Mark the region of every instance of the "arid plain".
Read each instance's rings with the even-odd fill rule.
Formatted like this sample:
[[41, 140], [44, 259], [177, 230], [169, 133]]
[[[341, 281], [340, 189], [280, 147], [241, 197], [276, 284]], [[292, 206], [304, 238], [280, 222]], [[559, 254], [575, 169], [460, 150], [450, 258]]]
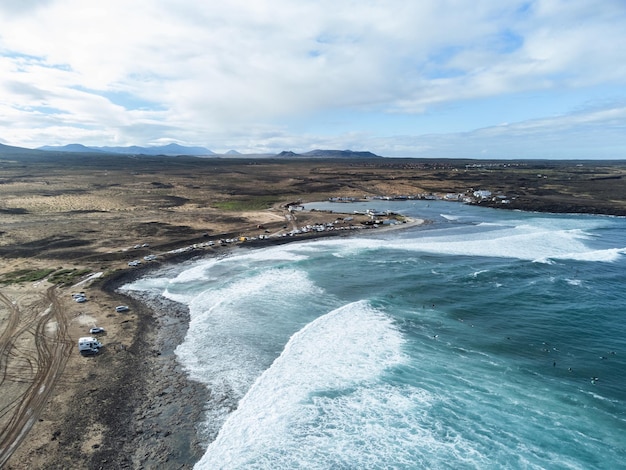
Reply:
[[[289, 212], [286, 204], [340, 197], [468, 197], [476, 190], [488, 190], [494, 195], [479, 204], [510, 209], [626, 215], [626, 162], [480, 161], [393, 159], [328, 159], [261, 157], [167, 157], [29, 152], [0, 153], [0, 362], [0, 467], [11, 468], [190, 468], [203, 452], [193, 427], [207, 391], [187, 381], [172, 352], [186, 329], [186, 314], [174, 305], [164, 311], [119, 295], [114, 288], [134, 277], [172, 261], [195, 256], [219, 255], [231, 248], [219, 246], [219, 240], [264, 237], [252, 244], [285, 242], [281, 234], [308, 224], [334, 221], [339, 215], [320, 212]], [[105, 326], [102, 352], [94, 357], [82, 357], [75, 343], [94, 326]], [[83, 290], [88, 301], [77, 304], [70, 294]], [[119, 303], [131, 306], [125, 315], [114, 311]], [[141, 259], [141, 265], [132, 267], [127, 263]], [[350, 212], [349, 204], [336, 209]]]

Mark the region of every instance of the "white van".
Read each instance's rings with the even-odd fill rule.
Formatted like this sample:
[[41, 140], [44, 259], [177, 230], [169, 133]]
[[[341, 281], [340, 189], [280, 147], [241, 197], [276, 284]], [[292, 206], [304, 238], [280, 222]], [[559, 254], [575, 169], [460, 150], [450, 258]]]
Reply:
[[93, 337], [81, 337], [78, 341], [78, 348], [80, 353], [84, 355], [90, 355], [99, 353], [100, 349], [102, 345], [98, 340]]

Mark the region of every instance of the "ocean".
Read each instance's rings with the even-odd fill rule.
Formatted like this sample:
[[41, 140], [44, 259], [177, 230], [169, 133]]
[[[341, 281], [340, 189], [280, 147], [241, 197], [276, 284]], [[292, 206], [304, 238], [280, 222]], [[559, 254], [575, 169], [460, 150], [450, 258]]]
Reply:
[[609, 469], [626, 468], [626, 218], [604, 216], [544, 214], [490, 209], [443, 201], [372, 201], [351, 204], [315, 203], [305, 207], [347, 212], [369, 209], [394, 211], [409, 217], [429, 220], [428, 224], [395, 230], [367, 230], [350, 237], [331, 237], [262, 248], [239, 248], [228, 253], [173, 266], [124, 287], [160, 296], [188, 305], [191, 317], [188, 334], [175, 353], [192, 379], [205, 383], [211, 394], [204, 423], [198, 423], [208, 447], [196, 469], [463, 469], [508, 468]]

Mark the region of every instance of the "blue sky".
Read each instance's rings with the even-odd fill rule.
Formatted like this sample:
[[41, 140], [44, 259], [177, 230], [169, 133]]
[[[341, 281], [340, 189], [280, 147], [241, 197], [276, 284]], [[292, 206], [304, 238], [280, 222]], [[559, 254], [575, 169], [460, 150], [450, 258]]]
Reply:
[[174, 142], [224, 152], [232, 148], [245, 153], [313, 150], [317, 148], [368, 150], [384, 156], [442, 158], [626, 158], [626, 0], [417, 0], [272, 0], [203, 2], [199, 0], [110, 0], [97, 4], [80, 0], [3, 0], [0, 4], [0, 143], [28, 147], [77, 143], [96, 146], [159, 145]]

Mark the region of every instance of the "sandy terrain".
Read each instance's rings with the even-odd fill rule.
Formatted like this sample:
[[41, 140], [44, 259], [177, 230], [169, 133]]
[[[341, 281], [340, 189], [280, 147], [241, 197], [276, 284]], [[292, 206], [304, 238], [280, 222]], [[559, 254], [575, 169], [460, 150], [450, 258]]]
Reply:
[[[340, 215], [320, 212], [288, 212], [286, 202], [321, 200], [333, 196], [394, 195], [467, 191], [468, 187], [490, 187], [509, 194], [515, 189], [518, 204], [530, 208], [623, 214], [626, 210], [623, 181], [624, 166], [612, 165], [582, 170], [577, 166], [539, 169], [551, 178], [537, 178], [538, 168], [464, 172], [465, 162], [457, 166], [389, 160], [330, 162], [321, 160], [301, 161], [194, 159], [190, 158], [66, 156], [55, 159], [0, 157], [0, 362], [2, 377], [0, 400], [0, 467], [9, 469], [56, 468], [190, 468], [204, 451], [193, 424], [200, 419], [207, 391], [186, 379], [172, 352], [187, 330], [187, 313], [174, 304], [155, 304], [151, 299], [129, 299], [116, 292], [116, 287], [139, 275], [172, 261], [221, 253], [240, 242], [220, 246], [219, 240], [264, 235], [271, 239], [251, 242], [257, 244], [287, 241], [279, 235], [307, 224], [334, 222]], [[107, 329], [99, 337], [104, 345], [100, 354], [85, 358], [77, 352], [77, 340], [96, 325]], [[71, 293], [83, 290], [88, 301], [75, 303]], [[129, 312], [116, 313], [115, 305], [129, 304]], [[140, 266], [130, 267], [128, 262], [140, 259]], [[368, 217], [352, 221], [357, 226]], [[149, 262], [143, 257], [158, 256]]]

